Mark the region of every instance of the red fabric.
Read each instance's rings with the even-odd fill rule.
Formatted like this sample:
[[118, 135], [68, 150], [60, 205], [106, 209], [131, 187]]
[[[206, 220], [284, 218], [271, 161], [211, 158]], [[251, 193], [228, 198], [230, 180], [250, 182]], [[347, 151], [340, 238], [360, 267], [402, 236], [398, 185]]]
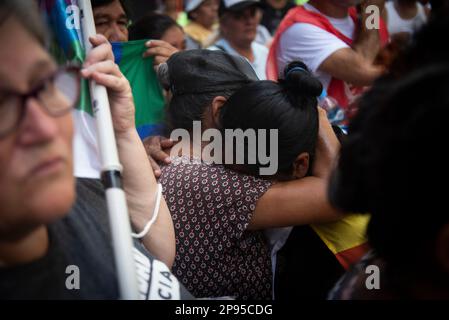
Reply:
[[[334, 35], [343, 41], [349, 46], [351, 46], [353, 41], [336, 29], [326, 17], [318, 13], [307, 10], [302, 6], [297, 6], [297, 7], [289, 11], [281, 23], [278, 29], [270, 49], [267, 64], [267, 69], [266, 71], [268, 79], [276, 81], [279, 75], [277, 64], [277, 50], [281, 36], [291, 26], [296, 23], [306, 23], [314, 25]], [[350, 102], [345, 91], [345, 85], [344, 81], [334, 78], [332, 78], [327, 90], [328, 95], [336, 99], [340, 106], [347, 108]], [[388, 41], [389, 35], [384, 21], [381, 18], [380, 29], [380, 37], [382, 45], [385, 45]], [[349, 8], [349, 14], [352, 19], [357, 26], [357, 15], [355, 7]], [[351, 88], [352, 93], [356, 93], [361, 92], [362, 88]]]
[[351, 265], [356, 263], [371, 249], [367, 242], [362, 244], [343, 251], [339, 252], [335, 255], [337, 259], [340, 263], [345, 269], [346, 270], [348, 270]]

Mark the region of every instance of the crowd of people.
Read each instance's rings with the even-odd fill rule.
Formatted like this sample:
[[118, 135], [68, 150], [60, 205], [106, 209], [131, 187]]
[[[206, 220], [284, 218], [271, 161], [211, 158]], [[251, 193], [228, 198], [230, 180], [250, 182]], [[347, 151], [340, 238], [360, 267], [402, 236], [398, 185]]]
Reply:
[[[107, 88], [131, 227], [140, 236], [133, 239], [133, 256], [138, 266], [140, 299], [191, 299], [294, 300], [306, 298], [329, 299], [449, 299], [449, 216], [444, 211], [445, 190], [439, 182], [445, 180], [444, 122], [448, 115], [449, 60], [438, 35], [449, 32], [449, 7], [446, 1], [324, 0], [295, 1], [281, 0], [206, 0], [159, 1], [91, 0], [97, 35], [90, 37], [91, 48], [82, 66], [58, 65], [49, 52], [49, 35], [35, 0], [7, 0], [0, 2], [0, 40], [7, 45], [0, 50], [0, 299], [118, 299], [121, 295], [102, 180], [74, 175], [73, 122], [72, 112], [77, 106], [82, 93], [81, 79], [92, 81]], [[150, 57], [166, 103], [164, 111], [166, 136], [151, 136], [142, 141], [137, 132], [133, 88], [116, 63], [111, 43], [122, 42], [145, 40], [144, 60]], [[245, 136], [241, 141], [231, 140], [233, 148], [211, 147], [193, 136], [239, 131], [276, 131], [276, 142], [266, 135]], [[266, 175], [267, 159], [244, 152], [257, 145], [256, 152], [276, 152], [276, 169]], [[67, 288], [67, 267], [77, 267], [82, 277], [76, 290]], [[379, 8], [379, 28], [368, 27], [373, 12], [366, 9], [373, 5]], [[171, 132], [190, 132], [189, 139], [174, 140]], [[379, 274], [374, 280], [369, 272], [374, 265]]]

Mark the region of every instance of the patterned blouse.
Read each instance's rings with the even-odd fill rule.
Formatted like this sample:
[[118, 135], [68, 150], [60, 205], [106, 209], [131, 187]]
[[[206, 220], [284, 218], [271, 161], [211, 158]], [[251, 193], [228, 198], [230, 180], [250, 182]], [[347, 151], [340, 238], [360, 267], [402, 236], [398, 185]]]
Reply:
[[173, 219], [176, 238], [176, 256], [172, 271], [176, 276], [195, 297], [221, 297], [230, 296], [239, 299], [271, 299], [271, 286], [272, 278], [270, 254], [262, 231], [247, 231], [248, 225], [256, 206], [256, 202], [271, 186], [272, 182], [240, 174], [224, 167], [185, 157], [173, 157], [170, 165], [163, 166], [160, 181], [163, 187], [163, 193]]

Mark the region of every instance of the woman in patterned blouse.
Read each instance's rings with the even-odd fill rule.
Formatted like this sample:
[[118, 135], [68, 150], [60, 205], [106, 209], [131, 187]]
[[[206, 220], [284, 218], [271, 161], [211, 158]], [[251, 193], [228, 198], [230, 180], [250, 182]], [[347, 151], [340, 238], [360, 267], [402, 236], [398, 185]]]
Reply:
[[[163, 166], [160, 180], [175, 226], [177, 251], [173, 271], [184, 285], [197, 297], [232, 296], [241, 299], [270, 299], [272, 274], [269, 250], [263, 230], [269, 228], [338, 220], [339, 215], [327, 202], [325, 181], [330, 171], [332, 161], [338, 149], [338, 142], [325, 116], [316, 109], [316, 97], [320, 91], [311, 81], [310, 77], [303, 79], [298, 68], [290, 74], [292, 79], [284, 84], [269, 83], [289, 92], [286, 97], [283, 92], [280, 97], [284, 110], [295, 109], [291, 116], [300, 117], [306, 113], [312, 119], [310, 139], [295, 151], [295, 165], [291, 167], [289, 179], [305, 177], [298, 180], [273, 182], [281, 176], [266, 179], [240, 173], [220, 165], [212, 164], [201, 158], [201, 148], [191, 148], [191, 141], [182, 140], [176, 147], [182, 149], [183, 145], [193, 151], [193, 155], [180, 155], [172, 157], [171, 164]], [[191, 131], [193, 120], [201, 120], [203, 130], [219, 127], [221, 109], [230, 95], [247, 84], [253, 83], [252, 69], [247, 67], [247, 62], [237, 57], [233, 57], [221, 52], [198, 51], [175, 54], [160, 71], [162, 83], [172, 91], [173, 97], [169, 106], [169, 118], [173, 128], [183, 128]], [[310, 91], [301, 98], [290, 100], [293, 92], [301, 84], [310, 85]], [[287, 160], [281, 159], [281, 175], [285, 175], [289, 171], [282, 164]], [[309, 171], [309, 163], [314, 153], [316, 160]], [[303, 136], [304, 132], [300, 131], [298, 136]], [[297, 109], [293, 104], [301, 104]], [[279, 180], [287, 180], [285, 176]]]

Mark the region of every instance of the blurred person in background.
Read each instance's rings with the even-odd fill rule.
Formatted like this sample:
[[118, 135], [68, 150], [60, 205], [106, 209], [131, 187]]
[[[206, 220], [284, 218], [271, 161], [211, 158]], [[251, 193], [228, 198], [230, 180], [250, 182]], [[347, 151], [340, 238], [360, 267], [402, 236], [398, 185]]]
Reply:
[[219, 14], [220, 20], [220, 34], [221, 38], [207, 49], [216, 50], [221, 50], [230, 54], [239, 55], [247, 59], [255, 71], [260, 80], [266, 79], [265, 69], [268, 55], [268, 48], [256, 42], [257, 30], [261, 16], [259, 11], [261, 4], [259, 0], [242, 0], [238, 1], [228, 0], [222, 0], [220, 4]]
[[[129, 38], [128, 28], [130, 24], [126, 2], [123, 0], [91, 0], [96, 29], [97, 33], [104, 35], [110, 42], [127, 42]], [[145, 55], [154, 57], [154, 64], [157, 65], [165, 61], [174, 53], [178, 51], [175, 47], [164, 41], [160, 40], [154, 40], [146, 44], [148, 48]]]
[[186, 46], [186, 41], [184, 32], [181, 26], [169, 16], [157, 13], [148, 13], [129, 27], [129, 40], [152, 39], [157, 40], [161, 40], [166, 42], [178, 50], [185, 50]]
[[[330, 299], [449, 299], [449, 224], [448, 215], [440, 208], [445, 205], [445, 189], [440, 187], [441, 178], [447, 176], [447, 154], [440, 148], [444, 144], [449, 101], [447, 90], [449, 83], [449, 57], [445, 48], [441, 43], [440, 35], [449, 32], [448, 7], [441, 6], [424, 27], [413, 35], [413, 39], [406, 50], [400, 54], [392, 64], [389, 73], [378, 80], [360, 102], [360, 111], [350, 128], [349, 137], [343, 142], [339, 163], [331, 181], [329, 193], [332, 203], [339, 208], [373, 213], [367, 232], [373, 251], [340, 280], [330, 295]], [[367, 290], [365, 285], [368, 275], [365, 271], [368, 265], [378, 266], [380, 273], [379, 290]], [[413, 169], [414, 162], [408, 161], [416, 155], [416, 150], [434, 150], [420, 161], [421, 170]], [[425, 168], [434, 168], [439, 174], [432, 174]], [[372, 276], [368, 281], [373, 285]]]
[[213, 37], [216, 36], [217, 29], [219, 0], [185, 0], [185, 11], [187, 14], [189, 22], [184, 29], [188, 37], [188, 49], [199, 49], [204, 48], [211, 44]]
[[[449, 216], [442, 208], [446, 203], [446, 190], [440, 186], [441, 180], [448, 176], [447, 167], [447, 152], [442, 151], [441, 146], [445, 144], [446, 120], [449, 115], [449, 64], [438, 63], [418, 67], [399, 79], [383, 79], [376, 82], [371, 90], [361, 99], [359, 112], [351, 124], [349, 135], [342, 145], [338, 168], [331, 181], [330, 198], [335, 206], [343, 210], [356, 210], [371, 213], [367, 234], [373, 252], [367, 255], [340, 280], [330, 294], [330, 299], [358, 300], [363, 299], [449, 299]], [[419, 161], [423, 170], [416, 170], [416, 162], [409, 160], [416, 157], [416, 150], [433, 150]], [[434, 168], [439, 174], [432, 174], [425, 168]]]
[[[312, 0], [302, 5], [290, 10], [280, 25], [270, 50], [267, 66], [267, 74], [270, 79], [277, 79], [279, 72], [292, 60], [302, 60], [314, 74], [319, 78], [327, 92], [345, 111], [345, 120], [350, 119], [357, 109], [354, 103], [359, 95], [363, 92], [363, 87], [371, 85], [373, 81], [383, 73], [383, 67], [375, 66], [373, 63], [382, 46], [388, 42], [388, 33], [382, 20], [380, 20], [380, 30], [374, 29], [369, 29], [365, 23], [369, 16], [364, 9], [371, 4], [383, 8], [384, 0]], [[358, 14], [355, 5], [361, 4]]]
[[295, 0], [263, 0], [262, 3], [264, 4], [263, 11], [263, 17], [260, 23], [265, 26], [269, 30], [270, 34], [274, 36], [278, 26], [288, 11], [296, 6]]
[[395, 37], [402, 37], [409, 38], [413, 33], [424, 25], [427, 21], [427, 16], [425, 8], [418, 0], [394, 0], [386, 2], [385, 7], [385, 14], [384, 14], [390, 36]]

